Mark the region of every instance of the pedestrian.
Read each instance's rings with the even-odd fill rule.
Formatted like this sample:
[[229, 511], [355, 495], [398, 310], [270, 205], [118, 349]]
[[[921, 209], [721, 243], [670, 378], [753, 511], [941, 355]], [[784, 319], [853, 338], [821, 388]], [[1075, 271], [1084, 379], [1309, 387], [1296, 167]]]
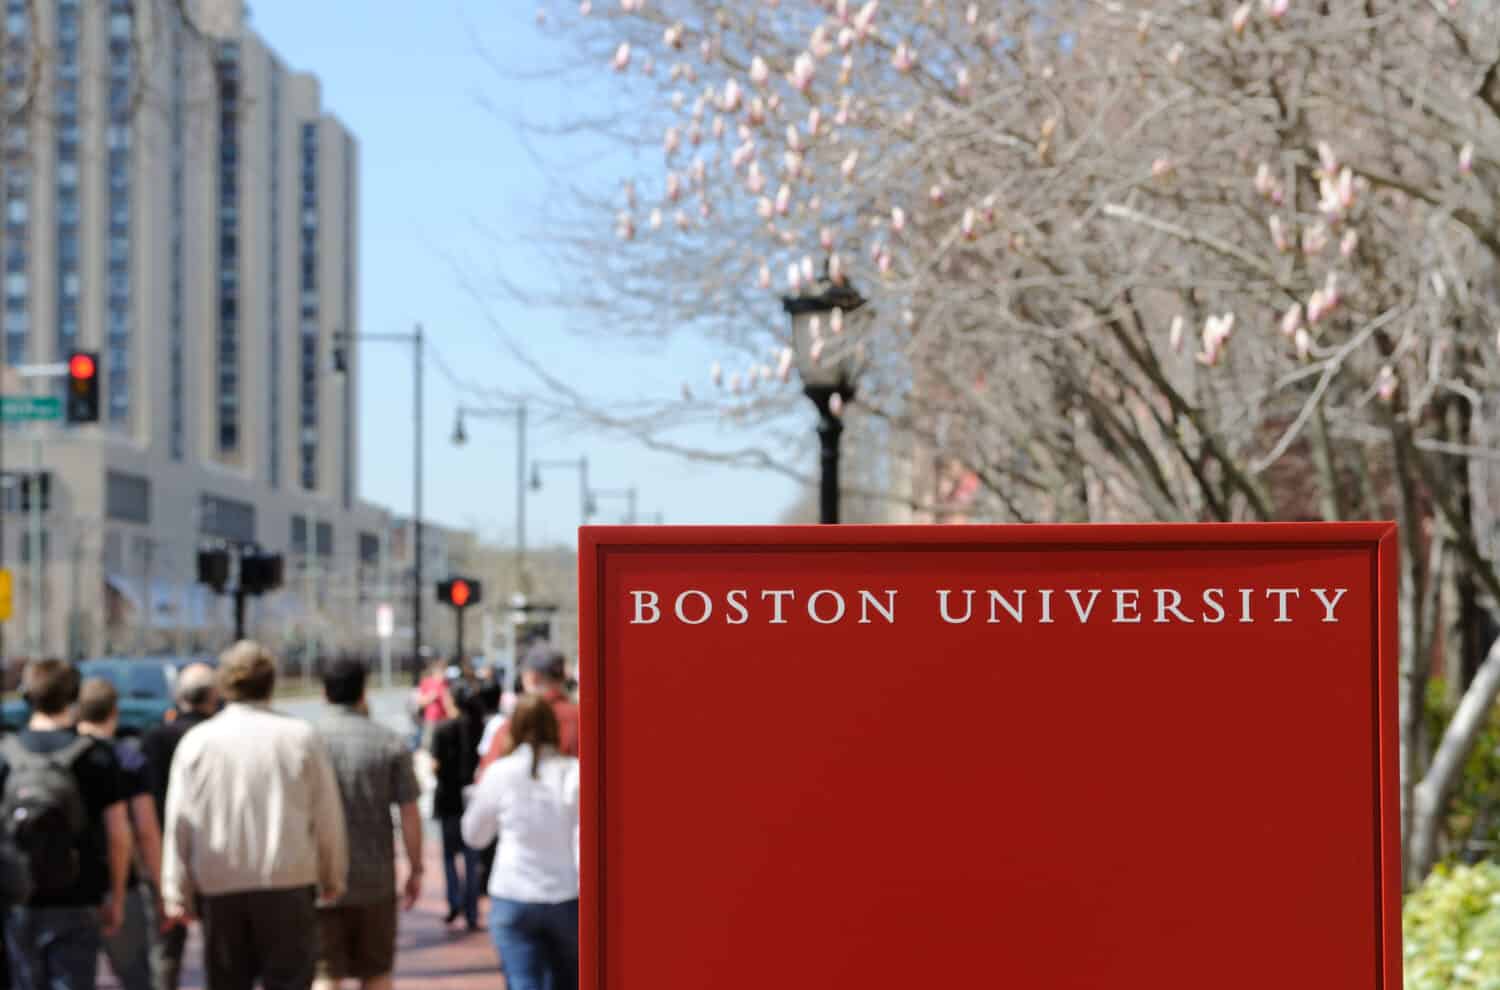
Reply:
[[94, 990], [102, 938], [116, 934], [121, 927], [132, 842], [117, 757], [109, 744], [77, 733], [75, 727], [80, 678], [76, 666], [56, 658], [30, 662], [23, 673], [22, 692], [31, 712], [26, 729], [0, 739], [0, 811], [9, 835], [29, 863], [31, 895], [26, 904], [9, 908], [4, 927], [13, 984], [20, 990]]
[[[174, 717], [147, 731], [142, 738], [141, 750], [146, 759], [148, 780], [160, 825], [164, 826], [170, 771], [178, 745], [190, 729], [212, 717], [220, 707], [214, 669], [206, 663], [193, 663], [184, 667], [176, 679]], [[165, 924], [159, 926], [154, 939], [154, 967], [157, 977], [157, 990], [178, 990], [188, 931], [187, 924]]]
[[91, 678], [83, 682], [80, 692], [77, 732], [112, 744], [121, 772], [122, 793], [133, 838], [133, 853], [127, 883], [122, 924], [119, 932], [104, 938], [104, 951], [121, 990], [153, 990], [152, 946], [161, 915], [157, 893], [161, 868], [161, 831], [147, 777], [146, 760], [139, 747], [115, 739], [119, 714], [117, 689], [105, 678]]
[[[481, 687], [476, 697], [483, 719], [483, 727], [479, 745], [476, 751], [476, 763], [490, 748], [496, 733], [504, 726], [505, 718], [500, 711], [502, 700], [502, 685], [498, 680], [492, 679]], [[480, 851], [480, 878], [479, 889], [481, 897], [487, 897], [488, 881], [493, 865], [496, 846], [493, 842]]]
[[[579, 710], [566, 691], [567, 678], [565, 656], [560, 652], [546, 643], [537, 643], [526, 653], [521, 665], [522, 687], [526, 695], [540, 696], [550, 704], [560, 726], [560, 748], [564, 755], [575, 757], [579, 756]], [[503, 726], [495, 734], [490, 746], [480, 761], [479, 772], [483, 773], [487, 767], [510, 751], [514, 743]]]
[[430, 663], [417, 688], [416, 703], [422, 722], [422, 732], [421, 745], [424, 750], [430, 750], [432, 733], [443, 720], [457, 716], [457, 708], [449, 686], [445, 666], [440, 657]]
[[449, 719], [439, 724], [432, 735], [431, 754], [436, 784], [433, 799], [433, 817], [439, 824], [442, 843], [442, 854], [449, 911], [444, 923], [451, 925], [462, 914], [470, 931], [479, 931], [478, 904], [481, 887], [481, 859], [478, 850], [463, 842], [461, 830], [466, 788], [473, 782], [477, 760], [472, 712], [478, 702], [471, 695], [463, 694], [461, 706], [472, 714]]
[[421, 816], [417, 804], [420, 792], [411, 754], [397, 734], [370, 719], [366, 699], [366, 669], [358, 660], [340, 659], [324, 672], [324, 691], [330, 710], [317, 726], [331, 758], [342, 801], [349, 845], [348, 885], [342, 898], [319, 906], [320, 952], [316, 986], [323, 990], [336, 990], [345, 979], [357, 979], [365, 990], [386, 990], [391, 987], [396, 948], [397, 906], [392, 808], [398, 808], [407, 869], [401, 900], [402, 909], [411, 910], [421, 893], [423, 869]]
[[490, 927], [508, 990], [576, 990], [578, 983], [579, 882], [576, 849], [580, 795], [579, 760], [560, 752], [561, 728], [551, 704], [542, 696], [532, 694], [520, 700], [508, 727], [516, 747], [484, 771], [462, 820], [462, 837], [470, 846], [481, 847], [498, 838], [498, 849], [490, 882]]
[[221, 656], [217, 688], [228, 703], [220, 714], [188, 731], [176, 748], [167, 793], [162, 895], [168, 922], [183, 924], [193, 921], [195, 898], [200, 899], [207, 984], [215, 990], [249, 990], [258, 982], [267, 990], [309, 990], [318, 958], [318, 900], [335, 901], [343, 895], [348, 871], [347, 840], [341, 796], [326, 746], [309, 723], [270, 711], [276, 676], [276, 659], [258, 643], [241, 640]]

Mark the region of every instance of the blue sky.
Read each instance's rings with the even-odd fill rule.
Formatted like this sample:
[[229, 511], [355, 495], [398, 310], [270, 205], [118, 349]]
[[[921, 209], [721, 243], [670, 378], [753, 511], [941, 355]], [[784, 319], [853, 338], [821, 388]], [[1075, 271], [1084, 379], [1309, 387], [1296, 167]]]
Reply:
[[[679, 346], [664, 354], [648, 354], [603, 337], [589, 342], [565, 331], [558, 315], [474, 297], [456, 270], [500, 270], [516, 281], [556, 281], [518, 236], [533, 227], [550, 189], [546, 177], [505, 120], [520, 114], [540, 120], [578, 95], [551, 81], [518, 83], [501, 79], [481, 51], [508, 67], [538, 66], [557, 55], [534, 27], [535, 7], [519, 0], [258, 0], [251, 5], [251, 23], [294, 69], [314, 72], [321, 78], [324, 104], [351, 128], [361, 145], [361, 316], [364, 333], [406, 332], [421, 321], [440, 359], [465, 379], [508, 389], [535, 390], [541, 387], [508, 352], [492, 328], [502, 324], [551, 372], [593, 394], [618, 398], [676, 395], [683, 381], [704, 382], [712, 355], [705, 347]], [[531, 455], [555, 459], [588, 457], [592, 485], [606, 490], [638, 486], [643, 513], [661, 512], [669, 524], [772, 523], [797, 495], [796, 484], [777, 475], [714, 467], [647, 450], [629, 439], [585, 432], [570, 424], [530, 432]], [[428, 366], [426, 412], [427, 516], [440, 523], [473, 527], [499, 540], [513, 539], [515, 510], [515, 427], [501, 420], [470, 422], [468, 446], [456, 449], [449, 442], [458, 395], [435, 367]], [[367, 343], [361, 347], [361, 495], [405, 513], [411, 506], [411, 351], [396, 344]], [[571, 543], [580, 515], [577, 476], [553, 470], [527, 502], [529, 544]], [[744, 445], [747, 437], [705, 429], [692, 438], [701, 445]], [[550, 159], [587, 157], [590, 148], [544, 145], [537, 149]], [[598, 522], [620, 521], [624, 501], [604, 500]]]

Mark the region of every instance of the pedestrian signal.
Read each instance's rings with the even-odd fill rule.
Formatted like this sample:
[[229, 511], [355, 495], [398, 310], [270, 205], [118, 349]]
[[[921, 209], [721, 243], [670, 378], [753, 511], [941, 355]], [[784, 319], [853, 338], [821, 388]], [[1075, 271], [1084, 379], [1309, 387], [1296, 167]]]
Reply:
[[99, 384], [97, 352], [72, 351], [68, 360], [68, 388], [66, 400], [66, 421], [70, 423], [91, 423], [99, 421]]

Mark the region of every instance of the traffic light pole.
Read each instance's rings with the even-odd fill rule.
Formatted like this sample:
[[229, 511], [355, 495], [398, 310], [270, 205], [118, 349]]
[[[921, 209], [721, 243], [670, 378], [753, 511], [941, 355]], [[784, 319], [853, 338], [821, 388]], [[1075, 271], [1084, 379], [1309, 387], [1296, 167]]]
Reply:
[[465, 649], [465, 614], [468, 609], [457, 607], [454, 610], [456, 621], [456, 653], [461, 665], [466, 658]]

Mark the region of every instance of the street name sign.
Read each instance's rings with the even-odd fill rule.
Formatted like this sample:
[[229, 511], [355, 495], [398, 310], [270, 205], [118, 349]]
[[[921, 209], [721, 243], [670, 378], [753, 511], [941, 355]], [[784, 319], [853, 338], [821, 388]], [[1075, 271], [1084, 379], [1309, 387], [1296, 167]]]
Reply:
[[995, 986], [1061, 990], [1262, 990], [1293, 985], [1321, 990], [1398, 990], [1401, 985], [1396, 675], [1396, 540], [1390, 523], [1047, 527], [583, 528], [580, 539], [580, 681], [582, 685], [581, 974], [584, 990], [801, 990]]
[[0, 420], [13, 421], [43, 421], [60, 420], [63, 416], [63, 408], [61, 398], [54, 396], [22, 396], [6, 395], [0, 397]]

